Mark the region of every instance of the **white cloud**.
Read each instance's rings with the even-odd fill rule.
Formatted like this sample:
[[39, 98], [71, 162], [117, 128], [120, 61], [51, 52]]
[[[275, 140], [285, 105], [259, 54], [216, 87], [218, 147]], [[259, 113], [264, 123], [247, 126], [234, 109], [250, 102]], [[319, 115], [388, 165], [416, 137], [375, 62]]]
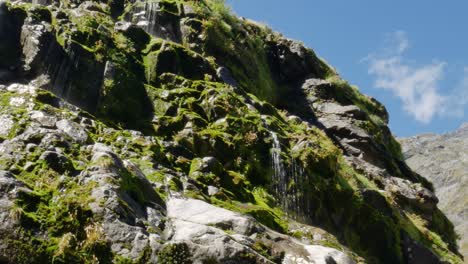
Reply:
[[387, 35], [386, 37], [387, 47], [391, 53], [392, 52], [396, 51], [399, 55], [405, 51], [409, 48], [409, 41], [406, 32], [401, 30], [399, 30]]
[[380, 54], [370, 54], [365, 60], [369, 65], [368, 73], [375, 77], [374, 87], [382, 89], [389, 90], [402, 101], [402, 108], [417, 120], [423, 123], [428, 123], [436, 116], [458, 116], [463, 115], [464, 106], [468, 104], [468, 68], [466, 68], [464, 78], [460, 85], [460, 88], [454, 89], [453, 95], [445, 95], [439, 92], [439, 83], [444, 77], [444, 69], [447, 63], [434, 61], [428, 64], [424, 65], [415, 66], [407, 62], [403, 55], [410, 45], [405, 31], [397, 31], [388, 35], [386, 43], [388, 47]]

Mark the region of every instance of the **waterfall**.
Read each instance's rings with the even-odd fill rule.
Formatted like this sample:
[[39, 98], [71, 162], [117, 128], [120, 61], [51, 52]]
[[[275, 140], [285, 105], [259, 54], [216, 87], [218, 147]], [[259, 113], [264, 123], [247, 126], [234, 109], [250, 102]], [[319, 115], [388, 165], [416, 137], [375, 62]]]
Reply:
[[181, 37], [179, 21], [164, 12], [161, 12], [160, 5], [158, 1], [151, 2], [137, 2], [138, 4], [134, 6], [133, 11], [126, 16], [126, 20], [130, 21], [145, 30], [150, 35], [179, 43], [181, 42]]
[[281, 146], [276, 133], [272, 131], [269, 131], [273, 140], [271, 151], [271, 156], [273, 172], [272, 181], [274, 186], [274, 190], [281, 200], [281, 205], [285, 208], [287, 208], [288, 201], [287, 196], [287, 175], [281, 156]]
[[157, 11], [159, 7], [158, 3], [156, 2], [146, 2], [142, 5], [144, 6], [139, 6], [135, 8], [133, 15], [133, 20], [136, 21], [137, 25], [142, 28], [151, 35], [155, 36], [157, 32], [156, 33], [157, 17]]
[[97, 105], [104, 72], [104, 63], [90, 63], [91, 54], [78, 45], [73, 43], [64, 48], [49, 35], [44, 45], [43, 50], [40, 55], [40, 65], [33, 65], [34, 71], [43, 73], [48, 76], [50, 83], [46, 88], [59, 97], [90, 112], [95, 112]]
[[306, 187], [309, 183], [309, 178], [302, 165], [296, 161], [296, 159], [292, 158], [291, 166], [289, 172], [289, 177], [294, 183], [290, 190], [290, 194], [288, 198], [291, 201], [288, 208], [294, 215], [294, 219], [298, 220], [302, 220], [302, 222], [307, 222], [311, 212], [310, 209], [311, 208], [310, 199], [307, 198]]
[[302, 165], [296, 159], [292, 158], [286, 163], [281, 155], [282, 151], [281, 145], [277, 133], [271, 130], [267, 125], [265, 117], [262, 117], [264, 123], [270, 134], [272, 141], [272, 145], [270, 150], [271, 160], [271, 166], [273, 173], [271, 177], [272, 186], [272, 190], [277, 198], [279, 204], [286, 212], [293, 219], [307, 222], [310, 214], [310, 202], [306, 195], [307, 188], [304, 188], [309, 184], [308, 179], [309, 179]]

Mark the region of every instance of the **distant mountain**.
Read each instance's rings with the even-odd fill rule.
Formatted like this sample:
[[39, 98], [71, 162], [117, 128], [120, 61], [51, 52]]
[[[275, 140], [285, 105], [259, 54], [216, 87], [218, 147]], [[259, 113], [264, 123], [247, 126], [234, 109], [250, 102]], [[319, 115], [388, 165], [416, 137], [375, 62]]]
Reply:
[[467, 258], [468, 256], [468, 123], [464, 123], [460, 128], [450, 133], [441, 135], [431, 134], [424, 134], [408, 138], [400, 139], [404, 156], [408, 165], [418, 173], [432, 181], [436, 190], [436, 194], [440, 200], [439, 206], [454, 224], [457, 232], [461, 237], [459, 244], [461, 253]]

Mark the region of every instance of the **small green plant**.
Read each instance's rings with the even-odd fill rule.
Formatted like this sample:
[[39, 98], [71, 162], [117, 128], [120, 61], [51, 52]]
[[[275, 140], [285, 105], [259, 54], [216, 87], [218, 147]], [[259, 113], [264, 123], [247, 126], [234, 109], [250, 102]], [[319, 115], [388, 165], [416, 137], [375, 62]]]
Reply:
[[167, 244], [164, 246], [162, 248], [157, 254], [159, 263], [174, 264], [190, 264], [192, 263], [190, 250], [187, 244], [183, 243], [176, 243], [172, 244]]

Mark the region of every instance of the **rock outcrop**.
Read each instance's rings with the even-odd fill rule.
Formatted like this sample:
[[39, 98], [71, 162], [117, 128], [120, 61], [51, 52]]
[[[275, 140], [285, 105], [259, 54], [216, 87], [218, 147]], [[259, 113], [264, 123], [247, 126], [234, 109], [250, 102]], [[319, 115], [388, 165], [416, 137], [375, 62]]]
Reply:
[[359, 263], [461, 263], [452, 224], [437, 207], [438, 201], [431, 183], [411, 170], [405, 163], [399, 146], [387, 127], [388, 114], [383, 105], [340, 78], [334, 70], [303, 45], [252, 21], [234, 17], [219, 0], [190, 1], [176, 0], [94, 2], [75, 0], [71, 1], [0, 2], [0, 13], [0, 167], [0, 263]]
[[429, 134], [420, 135], [408, 138], [403, 138], [399, 139], [402, 145], [403, 153], [407, 163], [413, 170], [423, 175], [433, 182], [437, 195], [440, 199], [439, 205], [442, 210], [455, 225], [455, 229], [460, 238], [459, 244], [461, 253], [467, 258], [468, 256], [468, 192], [468, 124], [464, 123], [459, 129], [443, 135]]

